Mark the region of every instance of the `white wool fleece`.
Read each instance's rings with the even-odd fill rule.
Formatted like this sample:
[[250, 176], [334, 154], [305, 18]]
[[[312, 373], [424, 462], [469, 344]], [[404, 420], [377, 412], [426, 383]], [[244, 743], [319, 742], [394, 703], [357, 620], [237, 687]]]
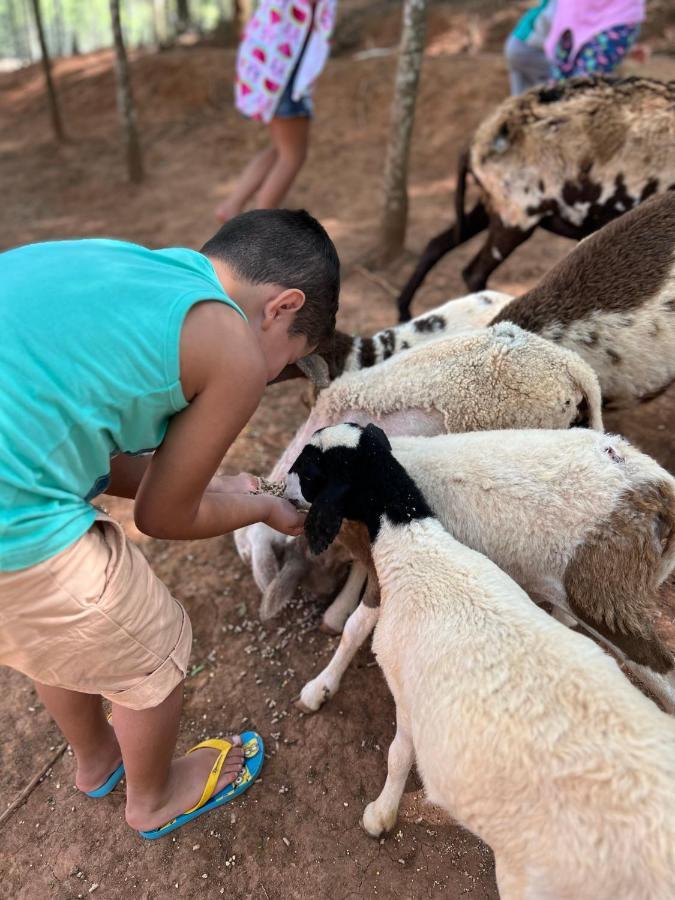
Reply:
[[437, 412], [443, 419], [443, 431], [453, 432], [517, 427], [566, 428], [575, 420], [579, 403], [586, 397], [590, 410], [592, 427], [602, 429], [600, 388], [594, 372], [574, 353], [561, 348], [508, 322], [485, 329], [437, 340], [399, 354], [371, 369], [342, 375], [321, 394], [315, 408], [316, 417], [335, 423], [342, 413], [356, 408], [378, 419], [396, 411], [415, 408]]
[[670, 900], [675, 894], [675, 723], [625, 679], [615, 662], [589, 640], [565, 628], [535, 606], [525, 593], [487, 558], [455, 541], [435, 519], [422, 519], [405, 526], [392, 526], [385, 517], [372, 551], [383, 597], [373, 647], [396, 702], [398, 732], [390, 753], [389, 781], [379, 798], [365, 809], [364, 826], [374, 836], [393, 824], [400, 795], [391, 781], [401, 782], [410, 745], [429, 799], [487, 842], [495, 852], [497, 880], [501, 898]]

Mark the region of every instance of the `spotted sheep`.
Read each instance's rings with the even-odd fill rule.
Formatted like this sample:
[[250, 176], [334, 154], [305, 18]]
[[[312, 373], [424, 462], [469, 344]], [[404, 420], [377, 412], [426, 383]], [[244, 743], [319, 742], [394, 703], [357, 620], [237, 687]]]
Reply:
[[[373, 420], [392, 434], [434, 434], [463, 431], [477, 431], [504, 428], [568, 428], [579, 423], [602, 430], [600, 389], [594, 373], [577, 355], [507, 322], [492, 327], [440, 339], [406, 350], [369, 369], [346, 372], [323, 390], [304, 424], [299, 429], [270, 474], [271, 481], [283, 480], [298, 453], [317, 428], [347, 420], [367, 422]], [[286, 539], [261, 522], [235, 532], [235, 540], [241, 559], [251, 563], [254, 579], [262, 592], [279, 572], [279, 558]]]
[[[414, 480], [439, 521], [456, 540], [491, 559], [540, 605], [552, 606], [555, 616], [569, 625], [577, 624], [611, 649], [669, 712], [675, 712], [675, 479], [656, 462], [623, 439], [584, 429], [561, 430], [490, 431], [422, 437], [391, 437], [392, 454]], [[299, 704], [304, 713], [313, 712], [338, 691], [345, 670], [377, 621], [378, 591], [368, 546], [346, 525], [336, 542], [314, 564], [340, 547], [358, 561], [363, 582], [343, 587], [342, 605], [350, 607], [344, 593], [350, 589], [353, 614], [347, 619], [341, 641], [331, 662], [302, 689]], [[297, 487], [289, 474], [286, 494], [298, 500]], [[367, 573], [369, 578], [365, 596], [360, 596]], [[284, 580], [287, 563], [282, 561], [280, 581]]]
[[[447, 252], [487, 229], [485, 244], [461, 273], [470, 291], [483, 290], [491, 273], [539, 227], [565, 237], [580, 240], [653, 195], [675, 188], [675, 81], [665, 83], [635, 76], [617, 80], [598, 77], [570, 80], [554, 86], [537, 87], [505, 101], [479, 125], [468, 150], [460, 160], [455, 201], [457, 222], [430, 241], [397, 301], [400, 321], [409, 320], [411, 300], [429, 271]], [[467, 178], [472, 174], [483, 196], [468, 213], [464, 209]]]
[[632, 686], [609, 656], [585, 637], [563, 627], [531, 602], [526, 593], [488, 558], [454, 539], [437, 519], [415, 481], [393, 454], [384, 432], [371, 425], [364, 429], [344, 424], [316, 433], [291, 467], [300, 493], [310, 504], [305, 533], [317, 553], [335, 540], [344, 519], [365, 533], [381, 592], [373, 648], [396, 704], [396, 734], [389, 749], [387, 780], [378, 798], [366, 806], [362, 820], [365, 830], [376, 839], [393, 828], [407, 777], [415, 761], [428, 799], [486, 842], [495, 854], [497, 887], [503, 900], [519, 898], [673, 898], [675, 889], [675, 722]]

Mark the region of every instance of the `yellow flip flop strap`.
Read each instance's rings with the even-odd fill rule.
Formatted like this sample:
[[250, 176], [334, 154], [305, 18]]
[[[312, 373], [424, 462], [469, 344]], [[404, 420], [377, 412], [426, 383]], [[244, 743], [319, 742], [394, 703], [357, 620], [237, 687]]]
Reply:
[[206, 803], [212, 796], [215, 790], [223, 764], [233, 746], [230, 742], [220, 739], [209, 739], [199, 743], [187, 751], [190, 753], [203, 748], [219, 750], [219, 755], [215, 761], [207, 780], [199, 802], [191, 808], [185, 811], [186, 815], [198, 809]]

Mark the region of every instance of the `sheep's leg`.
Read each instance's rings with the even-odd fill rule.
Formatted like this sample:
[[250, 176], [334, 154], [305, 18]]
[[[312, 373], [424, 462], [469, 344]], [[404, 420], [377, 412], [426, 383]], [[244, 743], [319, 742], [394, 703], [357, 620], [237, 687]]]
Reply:
[[382, 791], [376, 800], [366, 806], [362, 820], [364, 829], [373, 837], [377, 838], [394, 827], [400, 802], [414, 759], [414, 751], [410, 731], [407, 725], [402, 722], [402, 718], [397, 707], [397, 732], [389, 748], [387, 777]]
[[346, 621], [356, 608], [358, 604], [367, 576], [366, 566], [355, 560], [352, 565], [346, 582], [333, 602], [324, 613], [320, 630], [330, 634], [340, 634], [343, 630]]
[[488, 226], [489, 220], [487, 213], [482, 203], [478, 203], [471, 212], [466, 215], [461, 225], [461, 233], [459, 225], [454, 225], [434, 237], [427, 245], [413, 273], [404, 287], [397, 301], [397, 305], [399, 312], [399, 322], [405, 322], [410, 320], [410, 306], [416, 292], [423, 282], [428, 273], [446, 253], [455, 247], [473, 237]]
[[306, 542], [301, 536], [285, 543], [283, 564], [280, 569], [263, 592], [260, 609], [259, 616], [262, 621], [270, 619], [277, 615], [281, 610], [293, 597], [300, 583], [307, 574], [310, 568], [310, 564]]
[[317, 676], [305, 685], [296, 704], [299, 709], [306, 713], [316, 712], [326, 700], [337, 692], [342, 678], [355, 654], [374, 628], [379, 615], [379, 606], [366, 606], [362, 601], [347, 621], [338, 648], [326, 668]]
[[479, 252], [462, 271], [462, 276], [470, 291], [480, 291], [486, 287], [489, 275], [520, 245], [529, 238], [534, 231], [534, 227], [524, 230], [518, 227], [505, 226], [499, 217], [491, 217], [487, 239], [483, 247]]
[[659, 673], [647, 667], [626, 659], [623, 663], [657, 699], [667, 713], [675, 715], [675, 670], [664, 674]]

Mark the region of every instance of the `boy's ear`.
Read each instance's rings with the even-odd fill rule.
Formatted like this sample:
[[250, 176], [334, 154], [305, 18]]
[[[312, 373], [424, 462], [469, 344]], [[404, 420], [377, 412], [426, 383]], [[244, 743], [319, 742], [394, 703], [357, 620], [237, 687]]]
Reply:
[[326, 550], [338, 535], [344, 514], [344, 502], [349, 486], [342, 484], [330, 484], [314, 500], [305, 520], [304, 532], [311, 552], [316, 555]]
[[305, 295], [303, 291], [293, 288], [283, 290], [265, 303], [264, 312], [264, 320], [270, 323], [282, 316], [292, 315], [296, 313], [301, 309], [305, 302]]

